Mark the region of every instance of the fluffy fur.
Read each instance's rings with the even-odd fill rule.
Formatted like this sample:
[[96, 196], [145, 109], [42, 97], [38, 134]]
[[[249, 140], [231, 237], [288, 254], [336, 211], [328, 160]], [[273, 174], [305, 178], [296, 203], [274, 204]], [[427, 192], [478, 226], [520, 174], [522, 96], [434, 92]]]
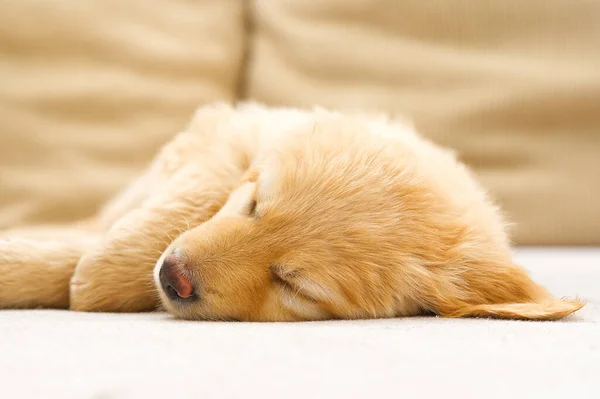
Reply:
[[[504, 221], [466, 168], [450, 153], [417, 136], [410, 127], [380, 117], [342, 114], [319, 109], [308, 111], [266, 108], [258, 105], [214, 105], [200, 109], [187, 130], [166, 145], [146, 172], [95, 217], [76, 226], [7, 232], [0, 244], [0, 308], [54, 307], [85, 311], [137, 312], [156, 309], [160, 302], [170, 312], [181, 318], [258, 321], [285, 321], [339, 318], [375, 318], [435, 314], [446, 317], [474, 316], [542, 320], [557, 320], [583, 307], [582, 301], [556, 299], [529, 278], [522, 268], [513, 264]], [[161, 268], [169, 254], [178, 258], [177, 272], [194, 286], [194, 301], [170, 300], [158, 281]]]

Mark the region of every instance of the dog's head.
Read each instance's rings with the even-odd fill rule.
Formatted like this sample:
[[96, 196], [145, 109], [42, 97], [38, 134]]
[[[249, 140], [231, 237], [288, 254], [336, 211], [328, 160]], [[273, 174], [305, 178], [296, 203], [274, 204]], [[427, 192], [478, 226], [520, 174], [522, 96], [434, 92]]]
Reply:
[[165, 308], [183, 318], [250, 320], [310, 320], [336, 317], [349, 318], [392, 316], [403, 299], [394, 293], [398, 258], [402, 253], [402, 242], [414, 221], [408, 221], [416, 206], [425, 206], [428, 201], [421, 183], [411, 170], [414, 156], [405, 150], [389, 148], [390, 143], [375, 138], [352, 120], [334, 118], [317, 125], [307, 123], [304, 131], [295, 132], [261, 156], [219, 213], [202, 225], [183, 234], [170, 245], [156, 265], [155, 276]]
[[264, 321], [316, 320], [334, 318], [369, 318], [419, 314], [429, 312], [452, 316], [474, 315], [527, 318], [561, 317], [577, 309], [581, 304], [549, 303], [547, 294], [530, 280], [523, 270], [511, 264], [501, 220], [467, 172], [447, 153], [396, 127], [402, 139], [381, 132], [385, 123], [369, 123], [363, 118], [348, 118], [336, 116], [307, 123], [261, 154], [221, 210], [207, 222], [182, 234], [165, 251], [155, 266], [155, 279], [164, 306], [176, 316], [189, 319]]

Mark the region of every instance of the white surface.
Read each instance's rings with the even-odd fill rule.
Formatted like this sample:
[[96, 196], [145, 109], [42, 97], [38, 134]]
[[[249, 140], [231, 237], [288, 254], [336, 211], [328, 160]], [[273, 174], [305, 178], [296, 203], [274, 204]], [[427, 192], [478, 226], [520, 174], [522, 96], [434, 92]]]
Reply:
[[0, 398], [7, 398], [222, 398], [236, 397], [251, 398], [408, 398], [415, 397], [472, 398], [600, 398], [600, 249], [534, 249], [519, 249], [516, 259], [530, 270], [535, 279], [559, 295], [579, 295], [591, 301], [578, 315], [562, 322], [526, 322], [470, 319], [452, 320], [424, 318], [279, 324], [192, 322], [174, 320], [165, 314], [89, 314], [60, 311], [0, 311]]

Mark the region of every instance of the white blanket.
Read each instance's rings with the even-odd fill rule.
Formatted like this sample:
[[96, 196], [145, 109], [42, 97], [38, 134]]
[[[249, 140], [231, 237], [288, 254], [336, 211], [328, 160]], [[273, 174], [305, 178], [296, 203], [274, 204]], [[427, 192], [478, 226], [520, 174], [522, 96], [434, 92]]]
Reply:
[[534, 278], [559, 296], [577, 294], [589, 300], [588, 305], [575, 316], [560, 322], [527, 322], [472, 319], [449, 320], [432, 317], [365, 321], [339, 321], [284, 324], [192, 322], [174, 320], [165, 314], [92, 314], [42, 310], [30, 311], [0, 311], [0, 398], [7, 398], [231, 398], [400, 398], [423, 397], [463, 398], [600, 398], [600, 249], [529, 249], [518, 250], [516, 259], [531, 271]]

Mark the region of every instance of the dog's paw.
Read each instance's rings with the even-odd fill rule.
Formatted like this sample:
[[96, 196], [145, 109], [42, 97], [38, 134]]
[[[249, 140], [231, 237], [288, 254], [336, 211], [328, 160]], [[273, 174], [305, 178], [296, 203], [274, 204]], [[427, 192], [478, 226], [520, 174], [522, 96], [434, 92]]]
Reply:
[[93, 251], [83, 256], [80, 260], [70, 281], [70, 309], [77, 311], [104, 312], [138, 312], [155, 310], [159, 304], [152, 279], [151, 273], [155, 260], [131, 250], [119, 253], [111, 249], [110, 245], [102, 245]]
[[67, 308], [69, 304], [69, 280], [78, 261], [82, 254], [96, 243], [97, 239], [95, 234], [84, 230], [61, 228], [38, 228], [28, 230], [14, 231], [14, 235], [6, 235], [10, 238], [0, 239], [0, 308]]

